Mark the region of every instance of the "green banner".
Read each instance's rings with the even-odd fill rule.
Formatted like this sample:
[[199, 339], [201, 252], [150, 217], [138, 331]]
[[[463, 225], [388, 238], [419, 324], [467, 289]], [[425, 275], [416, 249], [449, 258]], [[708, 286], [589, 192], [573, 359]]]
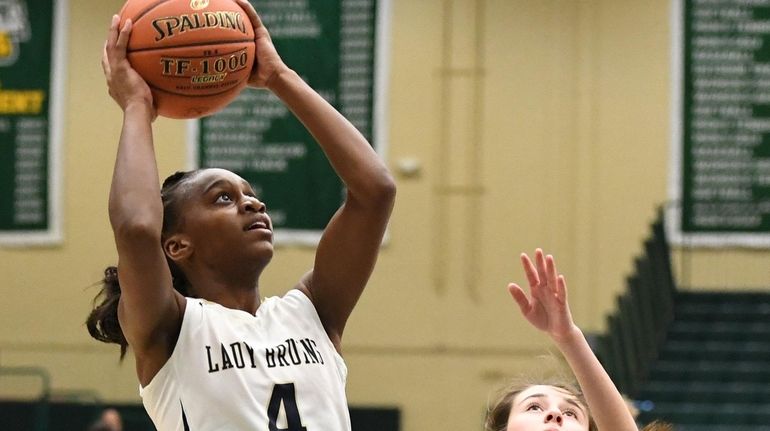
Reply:
[[[253, 185], [258, 195], [266, 204], [276, 229], [276, 242], [314, 242], [344, 198], [344, 188], [319, 147], [302, 125], [277, 98], [267, 91], [247, 89], [223, 111], [200, 120], [194, 133], [195, 159], [199, 167], [217, 167], [229, 169], [241, 175]], [[284, 61], [356, 126], [377, 149], [375, 87], [377, 26], [379, 15], [377, 0], [272, 1], [266, 0], [252, 0]]]
[[681, 28], [675, 32], [680, 39], [674, 50], [679, 54], [675, 60], [679, 65], [675, 79], [681, 87], [675, 97], [682, 97], [677, 107], [681, 111], [674, 118], [675, 127], [682, 125], [675, 138], [679, 154], [675, 154], [678, 196], [681, 205], [675, 234], [683, 243], [709, 245], [743, 245], [770, 246], [770, 2], [733, 0], [682, 0], [677, 11]]
[[53, 81], [57, 75], [54, 71], [55, 35], [57, 8], [64, 9], [62, 5], [50, 0], [0, 0], [0, 194], [5, 197], [0, 200], [0, 244], [12, 244], [53, 243], [59, 240], [57, 212], [55, 206], [56, 190], [51, 186], [59, 183], [54, 179], [57, 131], [52, 127], [56, 121], [51, 116], [53, 104], [52, 97], [56, 87]]

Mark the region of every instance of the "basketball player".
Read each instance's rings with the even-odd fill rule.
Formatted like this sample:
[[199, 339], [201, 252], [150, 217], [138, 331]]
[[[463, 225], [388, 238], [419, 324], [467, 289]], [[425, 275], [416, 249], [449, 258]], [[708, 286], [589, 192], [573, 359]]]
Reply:
[[239, 0], [254, 25], [257, 59], [249, 84], [272, 91], [303, 123], [316, 140], [347, 187], [346, 201], [328, 223], [317, 248], [314, 265], [285, 296], [261, 299], [258, 279], [273, 255], [273, 228], [265, 206], [244, 179], [224, 169], [209, 169], [173, 174], [159, 188], [151, 125], [155, 116], [150, 89], [125, 58], [131, 26], [129, 21], [119, 29], [119, 17], [113, 17], [102, 62], [110, 94], [123, 111], [123, 122], [109, 199], [109, 215], [119, 258], [118, 266], [106, 269], [102, 303], [97, 304], [88, 319], [89, 330], [96, 339], [121, 344], [121, 356], [132, 347], [143, 404], [159, 430], [312, 430], [351, 430], [345, 391], [347, 369], [340, 353], [344, 327], [372, 272], [395, 198], [395, 185], [389, 171], [364, 137], [281, 60], [256, 12], [246, 0]]
[[512, 385], [504, 390], [498, 400], [489, 410], [485, 424], [487, 431], [536, 431], [556, 429], [566, 431], [637, 431], [637, 425], [623, 398], [590, 348], [582, 332], [573, 321], [567, 300], [567, 288], [564, 276], [558, 274], [553, 257], [544, 255], [542, 249], [536, 249], [533, 263], [527, 254], [520, 255], [530, 288], [529, 297], [517, 283], [508, 284], [508, 290], [529, 323], [549, 336], [564, 356], [577, 380], [579, 387], [565, 382], [532, 382]]

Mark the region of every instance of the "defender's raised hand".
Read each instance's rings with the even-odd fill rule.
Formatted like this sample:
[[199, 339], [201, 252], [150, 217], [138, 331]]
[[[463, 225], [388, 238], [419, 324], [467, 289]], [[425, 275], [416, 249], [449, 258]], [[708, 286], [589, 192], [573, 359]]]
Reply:
[[562, 340], [579, 331], [573, 321], [567, 300], [566, 282], [563, 275], [558, 274], [553, 256], [549, 255], [545, 256], [541, 249], [536, 249], [534, 264], [526, 253], [521, 253], [521, 261], [527, 277], [531, 295], [528, 297], [522, 288], [517, 283], [509, 283], [508, 289], [526, 319], [536, 328], [546, 332], [556, 341]]
[[[508, 285], [509, 292], [517, 303], [523, 315], [532, 325], [548, 334], [565, 359], [578, 382], [586, 401], [586, 405], [596, 427], [589, 428], [604, 431], [636, 431], [637, 427], [621, 395], [593, 352], [581, 330], [574, 322], [568, 304], [565, 276], [558, 274], [553, 256], [544, 254], [541, 249], [537, 249], [533, 261], [525, 254], [521, 254], [521, 261], [525, 271], [530, 289], [529, 297], [520, 286], [513, 282]], [[546, 422], [550, 412], [542, 410], [535, 410], [544, 413]], [[564, 388], [556, 388], [557, 392], [564, 394]], [[557, 428], [561, 429], [561, 421]]]

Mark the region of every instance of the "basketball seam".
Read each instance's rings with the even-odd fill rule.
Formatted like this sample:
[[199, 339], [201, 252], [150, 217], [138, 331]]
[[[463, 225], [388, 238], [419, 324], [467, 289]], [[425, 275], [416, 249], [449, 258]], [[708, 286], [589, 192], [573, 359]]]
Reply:
[[150, 51], [157, 50], [161, 50], [179, 48], [194, 47], [198, 46], [219, 45], [234, 43], [254, 42], [254, 39], [238, 39], [240, 40], [224, 41], [204, 41], [179, 45], [168, 46], [154, 47], [140, 48], [131, 50], [127, 50], [127, 53], [133, 53]]
[[[213, 56], [207, 55], [184, 55], [183, 57], [186, 59], [208, 59], [213, 58]], [[231, 51], [227, 51], [216, 55], [219, 57], [223, 57], [228, 55], [237, 53], [243, 51], [243, 48], [235, 48]], [[141, 52], [151, 51], [153, 49], [142, 49]], [[178, 46], [182, 48], [189, 46], [190, 45]], [[133, 51], [130, 53], [137, 53], [137, 51]]]

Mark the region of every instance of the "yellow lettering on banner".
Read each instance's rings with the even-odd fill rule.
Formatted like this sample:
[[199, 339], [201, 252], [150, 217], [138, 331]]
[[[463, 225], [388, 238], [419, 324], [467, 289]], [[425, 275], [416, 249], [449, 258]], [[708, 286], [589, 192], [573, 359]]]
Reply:
[[0, 114], [40, 114], [42, 110], [45, 93], [41, 90], [13, 91], [6, 91], [0, 90]]
[[6, 58], [10, 57], [13, 53], [13, 44], [9, 34], [6, 32], [0, 32], [0, 58]]

